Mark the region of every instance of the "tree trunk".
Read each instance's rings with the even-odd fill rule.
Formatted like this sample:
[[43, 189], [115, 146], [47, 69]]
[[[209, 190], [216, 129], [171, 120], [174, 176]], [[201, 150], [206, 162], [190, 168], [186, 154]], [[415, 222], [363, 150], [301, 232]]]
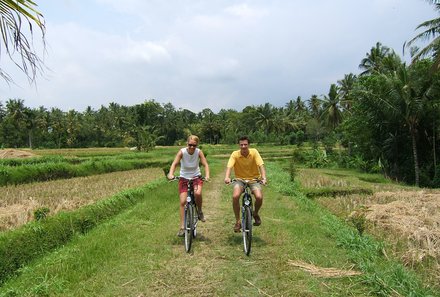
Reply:
[[437, 169], [436, 152], [436, 129], [435, 122], [434, 120], [433, 127], [433, 153], [434, 169], [434, 177], [437, 173]]
[[28, 140], [29, 148], [32, 149], [32, 130], [29, 130], [28, 135]]
[[419, 187], [420, 171], [418, 159], [417, 147], [416, 140], [417, 132], [416, 134], [416, 130], [413, 126], [412, 128], [411, 126], [410, 131], [411, 136], [412, 140], [412, 144], [414, 161], [415, 179], [415, 184], [418, 188]]

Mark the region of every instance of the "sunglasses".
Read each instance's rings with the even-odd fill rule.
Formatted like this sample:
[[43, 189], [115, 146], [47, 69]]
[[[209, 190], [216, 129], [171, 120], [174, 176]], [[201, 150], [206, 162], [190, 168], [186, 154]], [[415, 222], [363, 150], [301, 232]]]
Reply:
[[196, 148], [197, 146], [197, 144], [188, 144], [189, 147], [192, 147]]

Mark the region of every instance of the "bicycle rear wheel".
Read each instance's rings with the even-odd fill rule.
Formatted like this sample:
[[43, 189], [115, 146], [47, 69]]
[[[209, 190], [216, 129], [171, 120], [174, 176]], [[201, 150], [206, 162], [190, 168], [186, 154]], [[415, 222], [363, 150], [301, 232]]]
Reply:
[[251, 208], [248, 206], [244, 206], [244, 208], [242, 220], [242, 227], [243, 243], [244, 251], [246, 255], [249, 255], [251, 250], [252, 236], [252, 215]]
[[185, 223], [184, 221], [185, 227], [185, 246], [186, 252], [190, 252], [193, 238], [194, 223], [193, 222], [193, 209], [192, 207], [187, 205], [184, 210], [184, 217]]

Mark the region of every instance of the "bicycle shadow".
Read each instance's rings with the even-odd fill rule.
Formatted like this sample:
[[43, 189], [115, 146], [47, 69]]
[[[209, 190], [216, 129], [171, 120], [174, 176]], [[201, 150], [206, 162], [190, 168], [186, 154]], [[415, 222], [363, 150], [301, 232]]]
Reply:
[[[202, 232], [198, 231], [196, 238], [193, 239], [193, 243], [202, 242], [206, 244], [210, 244], [212, 241], [208, 236], [205, 236]], [[175, 235], [174, 236], [171, 240], [171, 244], [174, 245], [183, 245], [184, 243], [184, 237], [179, 237]]]
[[[228, 235], [227, 237], [227, 241], [228, 245], [232, 246], [239, 245], [243, 245], [243, 240], [242, 233], [240, 232], [238, 233], [233, 233]], [[252, 246], [255, 247], [262, 247], [267, 246], [267, 242], [263, 239], [257, 235], [253, 234], [252, 239]]]

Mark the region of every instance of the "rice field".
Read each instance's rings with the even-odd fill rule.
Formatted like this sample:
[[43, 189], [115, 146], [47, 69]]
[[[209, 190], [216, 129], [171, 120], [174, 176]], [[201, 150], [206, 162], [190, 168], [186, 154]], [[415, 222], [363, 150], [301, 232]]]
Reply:
[[148, 169], [131, 170], [90, 176], [44, 182], [39, 182], [14, 186], [10, 186], [0, 187], [0, 223], [0, 231], [10, 230], [26, 223], [34, 219], [34, 211], [45, 206], [50, 209], [49, 215], [53, 215], [61, 211], [69, 211], [111, 196], [124, 190], [141, 186], [157, 178], [162, 178], [164, 175], [163, 170], [158, 168], [146, 168]]
[[358, 194], [352, 195], [344, 195], [333, 197], [321, 197], [316, 200], [331, 211], [349, 222], [360, 217], [365, 219], [364, 227], [371, 233], [386, 239], [390, 244], [393, 254], [400, 258], [405, 265], [427, 271], [427, 277], [436, 282], [440, 282], [440, 190], [430, 189], [421, 189], [413, 187], [395, 184], [388, 181], [382, 181], [380, 177], [370, 176], [369, 182], [362, 174], [357, 174], [344, 171], [323, 169], [301, 169], [298, 178], [303, 188], [348, 188], [365, 187], [373, 189], [373, 195]]

